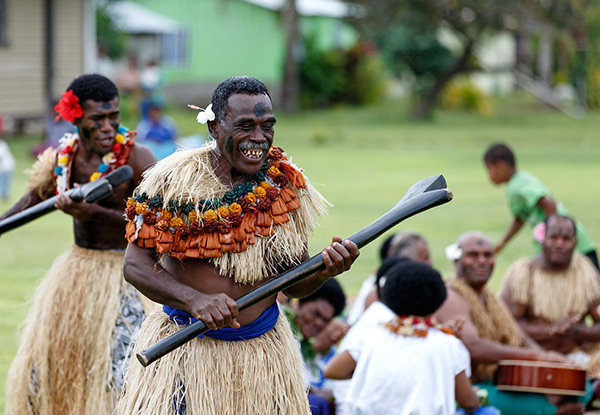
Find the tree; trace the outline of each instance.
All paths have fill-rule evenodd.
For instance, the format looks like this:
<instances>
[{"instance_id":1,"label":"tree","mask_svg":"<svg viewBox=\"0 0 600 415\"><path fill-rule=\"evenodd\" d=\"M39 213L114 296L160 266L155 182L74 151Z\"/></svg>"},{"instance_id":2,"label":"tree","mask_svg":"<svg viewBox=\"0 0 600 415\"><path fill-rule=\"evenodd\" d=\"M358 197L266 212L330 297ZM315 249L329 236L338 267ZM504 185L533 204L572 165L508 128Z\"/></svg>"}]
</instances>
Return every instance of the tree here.
<instances>
[{"instance_id":1,"label":"tree","mask_svg":"<svg viewBox=\"0 0 600 415\"><path fill-rule=\"evenodd\" d=\"M352 0L352 2L361 4L367 12L365 17L355 22L366 36L376 40L381 48L386 49L381 41L385 38L384 34L401 26L410 32L416 41L425 37L435 38L440 28L450 29L460 43L461 49L457 56L453 56L451 62L438 70L431 84L419 94L419 99L411 114L418 119L429 114L446 84L455 76L473 69L475 47L487 36L500 31L507 30L518 33L524 21L545 22L552 25L552 28L562 28L581 20L587 3L591 0L414 0ZM562 18L566 13L570 17L566 20ZM415 57L405 56L407 60Z\"/></svg>"},{"instance_id":2,"label":"tree","mask_svg":"<svg viewBox=\"0 0 600 415\"><path fill-rule=\"evenodd\" d=\"M281 108L283 112L292 113L297 111L299 102L299 72L297 55L299 36L299 31L298 14L295 0L286 0L281 9L281 19L286 35L286 48L283 79L281 97Z\"/></svg>"}]
</instances>

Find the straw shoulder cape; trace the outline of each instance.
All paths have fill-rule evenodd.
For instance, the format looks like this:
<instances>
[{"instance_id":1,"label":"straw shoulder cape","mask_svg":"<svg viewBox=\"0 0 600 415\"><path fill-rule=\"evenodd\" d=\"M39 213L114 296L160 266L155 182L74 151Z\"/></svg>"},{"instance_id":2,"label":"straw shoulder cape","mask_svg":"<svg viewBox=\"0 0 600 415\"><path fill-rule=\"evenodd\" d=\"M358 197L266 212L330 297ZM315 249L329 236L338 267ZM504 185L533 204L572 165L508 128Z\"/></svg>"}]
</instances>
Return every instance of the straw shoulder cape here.
<instances>
[{"instance_id":1,"label":"straw shoulder cape","mask_svg":"<svg viewBox=\"0 0 600 415\"><path fill-rule=\"evenodd\" d=\"M281 148L272 147L261 170L248 181L232 188L221 182L213 168L216 164L216 142L212 141L200 148L180 151L162 160L145 172L143 180L127 203L125 214L127 219L126 238L141 247L153 249L160 255L168 255L182 260L192 258L210 260L222 275L233 277L237 283L250 284L273 275L279 265L295 265L299 263L317 216L325 214L328 203L310 184L300 169L292 163Z\"/></svg>"}]
</instances>

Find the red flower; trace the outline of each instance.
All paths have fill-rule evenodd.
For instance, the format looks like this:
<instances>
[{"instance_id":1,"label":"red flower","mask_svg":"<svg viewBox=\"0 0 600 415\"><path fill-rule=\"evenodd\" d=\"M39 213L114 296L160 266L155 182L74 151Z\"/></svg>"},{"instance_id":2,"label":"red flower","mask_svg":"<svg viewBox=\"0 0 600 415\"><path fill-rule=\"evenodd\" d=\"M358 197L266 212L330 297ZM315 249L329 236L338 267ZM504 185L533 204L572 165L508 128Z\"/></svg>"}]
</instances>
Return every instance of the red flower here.
<instances>
[{"instance_id":1,"label":"red flower","mask_svg":"<svg viewBox=\"0 0 600 415\"><path fill-rule=\"evenodd\" d=\"M54 109L58 114L55 119L57 121L61 118L69 122L73 123L75 119L79 118L83 116L83 111L79 103L79 98L74 94L72 90L66 90L63 94L60 100Z\"/></svg>"}]
</instances>

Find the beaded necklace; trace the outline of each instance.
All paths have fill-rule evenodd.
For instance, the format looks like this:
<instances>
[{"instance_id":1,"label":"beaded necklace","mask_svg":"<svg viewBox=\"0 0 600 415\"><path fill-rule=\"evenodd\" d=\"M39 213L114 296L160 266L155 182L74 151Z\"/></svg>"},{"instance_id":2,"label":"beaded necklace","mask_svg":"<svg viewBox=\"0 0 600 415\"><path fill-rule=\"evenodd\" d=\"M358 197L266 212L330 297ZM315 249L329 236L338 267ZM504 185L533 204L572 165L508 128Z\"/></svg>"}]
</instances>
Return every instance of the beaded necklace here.
<instances>
[{"instance_id":1,"label":"beaded necklace","mask_svg":"<svg viewBox=\"0 0 600 415\"><path fill-rule=\"evenodd\" d=\"M94 181L106 175L112 171L126 163L130 150L134 143L135 132L130 132L125 127L120 126L115 137L115 142L110 152L104 155L96 171L90 175L90 182ZM66 133L60 140L57 155L57 165L54 170L54 176L56 179L56 194L62 193L69 189L69 182L71 166L80 138L76 130L74 133Z\"/></svg>"},{"instance_id":2,"label":"beaded necklace","mask_svg":"<svg viewBox=\"0 0 600 415\"><path fill-rule=\"evenodd\" d=\"M429 328L435 328L445 333L453 335L452 329L445 325L435 324L429 319L423 317L410 315L401 315L403 316L398 316L386 323L380 323L394 333L410 336L427 337Z\"/></svg>"}]
</instances>

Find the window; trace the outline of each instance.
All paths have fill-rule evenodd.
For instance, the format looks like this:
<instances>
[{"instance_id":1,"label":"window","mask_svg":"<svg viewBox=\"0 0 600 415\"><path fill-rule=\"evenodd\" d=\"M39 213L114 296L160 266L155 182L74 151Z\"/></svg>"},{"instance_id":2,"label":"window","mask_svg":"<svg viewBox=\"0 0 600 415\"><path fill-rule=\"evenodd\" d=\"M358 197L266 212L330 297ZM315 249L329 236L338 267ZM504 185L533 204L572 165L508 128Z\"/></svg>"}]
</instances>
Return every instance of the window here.
<instances>
[{"instance_id":1,"label":"window","mask_svg":"<svg viewBox=\"0 0 600 415\"><path fill-rule=\"evenodd\" d=\"M0 46L8 46L9 41L8 36L8 22L7 9L6 0L0 0Z\"/></svg>"},{"instance_id":2,"label":"window","mask_svg":"<svg viewBox=\"0 0 600 415\"><path fill-rule=\"evenodd\" d=\"M162 35L162 64L166 66L177 67L182 67L187 65L189 61L189 34L187 30L182 29L172 33L166 33Z\"/></svg>"}]
</instances>

